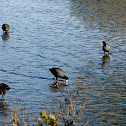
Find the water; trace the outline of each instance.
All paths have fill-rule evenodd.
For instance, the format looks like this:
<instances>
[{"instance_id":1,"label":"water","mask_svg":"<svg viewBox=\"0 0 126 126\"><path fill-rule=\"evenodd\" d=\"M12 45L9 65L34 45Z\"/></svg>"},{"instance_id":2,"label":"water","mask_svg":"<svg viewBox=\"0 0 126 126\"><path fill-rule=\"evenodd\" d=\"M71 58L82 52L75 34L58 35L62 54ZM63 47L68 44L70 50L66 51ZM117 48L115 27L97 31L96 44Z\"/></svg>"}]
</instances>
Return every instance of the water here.
<instances>
[{"instance_id":1,"label":"water","mask_svg":"<svg viewBox=\"0 0 126 126\"><path fill-rule=\"evenodd\" d=\"M46 101L47 108L50 108L50 104L51 98L57 96L60 98L63 92L77 90L82 98L88 97L85 113L85 118L90 117L88 125L92 126L109 125L119 125L121 126L126 125L125 113L126 99L125 101L126 91L126 85L125 87L126 79L126 53L125 49L126 33L126 25L125 18L126 18L124 6L125 1L121 2L101 1L94 0L92 1L60 0L48 1L50 0L28 0L26 1L22 0L18 1L14 0L12 1L6 0L8 1L1 1L0 8L0 24L9 23L11 28L8 36L5 37L9 40L2 40L3 35L2 28L0 32L1 36L0 45L0 57L1 61L0 66L0 82L3 82L9 85L12 89L5 95L6 108L1 106L0 122L1 126L3 123L3 119L7 120L9 116L8 111L14 104L13 99L19 99L21 106L29 106L29 107L34 115L39 115L40 110L45 109L44 102ZM59 89L49 87L54 81L51 74L48 69L52 67L60 67L65 71L69 78L69 85ZM111 47L111 51L108 57L103 57L103 52L100 44L103 40L108 42Z\"/></svg>"}]
</instances>

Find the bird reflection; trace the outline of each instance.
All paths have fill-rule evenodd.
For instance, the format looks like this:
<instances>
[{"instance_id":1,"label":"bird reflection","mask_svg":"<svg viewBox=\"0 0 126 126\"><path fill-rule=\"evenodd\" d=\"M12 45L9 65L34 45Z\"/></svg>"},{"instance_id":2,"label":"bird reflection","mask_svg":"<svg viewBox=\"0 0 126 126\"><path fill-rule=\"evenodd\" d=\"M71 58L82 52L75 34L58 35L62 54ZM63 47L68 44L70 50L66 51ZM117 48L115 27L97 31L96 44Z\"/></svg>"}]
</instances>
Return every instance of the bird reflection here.
<instances>
[{"instance_id":1,"label":"bird reflection","mask_svg":"<svg viewBox=\"0 0 126 126\"><path fill-rule=\"evenodd\" d=\"M110 62L110 56L107 54L103 56L102 59L102 65L106 65L105 64Z\"/></svg>"},{"instance_id":2,"label":"bird reflection","mask_svg":"<svg viewBox=\"0 0 126 126\"><path fill-rule=\"evenodd\" d=\"M9 37L10 39L9 33L3 33L2 38L4 40L9 40Z\"/></svg>"},{"instance_id":3,"label":"bird reflection","mask_svg":"<svg viewBox=\"0 0 126 126\"><path fill-rule=\"evenodd\" d=\"M8 112L9 108L8 108L6 103L4 99L0 99L0 113L6 114L4 113Z\"/></svg>"},{"instance_id":4,"label":"bird reflection","mask_svg":"<svg viewBox=\"0 0 126 126\"><path fill-rule=\"evenodd\" d=\"M55 82L49 86L53 89L56 88L57 89L61 89L65 88L68 84L69 83L62 83Z\"/></svg>"}]
</instances>

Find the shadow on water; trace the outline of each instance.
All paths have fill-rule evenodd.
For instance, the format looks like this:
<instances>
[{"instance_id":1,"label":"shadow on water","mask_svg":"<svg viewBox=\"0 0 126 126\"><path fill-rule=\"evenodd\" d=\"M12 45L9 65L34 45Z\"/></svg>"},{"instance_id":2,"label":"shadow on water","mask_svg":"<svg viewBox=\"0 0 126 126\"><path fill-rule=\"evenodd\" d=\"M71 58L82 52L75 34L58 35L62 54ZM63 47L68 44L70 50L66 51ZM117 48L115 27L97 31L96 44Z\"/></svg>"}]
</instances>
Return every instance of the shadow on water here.
<instances>
[{"instance_id":1,"label":"shadow on water","mask_svg":"<svg viewBox=\"0 0 126 126\"><path fill-rule=\"evenodd\" d=\"M85 22L91 26L93 27L97 27L99 26L104 29L106 29L106 28L112 31L117 30L118 32L118 29L124 28L125 25L126 27L126 19L125 21L126 14L125 16L126 10L125 8L126 2L125 0L117 1L119 0L89 0L85 1L81 0L77 1L75 0L71 0L71 7L72 15L77 17L81 22Z\"/></svg>"}]
</instances>

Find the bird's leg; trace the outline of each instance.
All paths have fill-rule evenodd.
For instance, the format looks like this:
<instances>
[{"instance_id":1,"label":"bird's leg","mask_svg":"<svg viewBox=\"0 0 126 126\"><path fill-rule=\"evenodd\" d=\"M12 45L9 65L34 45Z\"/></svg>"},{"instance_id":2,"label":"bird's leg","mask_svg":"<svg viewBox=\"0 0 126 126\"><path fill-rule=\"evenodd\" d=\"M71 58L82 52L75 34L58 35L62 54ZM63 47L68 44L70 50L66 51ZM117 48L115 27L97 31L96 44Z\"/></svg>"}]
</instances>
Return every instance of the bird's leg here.
<instances>
[{"instance_id":1,"label":"bird's leg","mask_svg":"<svg viewBox=\"0 0 126 126\"><path fill-rule=\"evenodd\" d=\"M2 95L2 100L4 100L4 95Z\"/></svg>"},{"instance_id":2,"label":"bird's leg","mask_svg":"<svg viewBox=\"0 0 126 126\"><path fill-rule=\"evenodd\" d=\"M55 82L57 83L57 76Z\"/></svg>"},{"instance_id":3,"label":"bird's leg","mask_svg":"<svg viewBox=\"0 0 126 126\"><path fill-rule=\"evenodd\" d=\"M3 101L4 97L4 96L2 91L1 90L2 98Z\"/></svg>"}]
</instances>

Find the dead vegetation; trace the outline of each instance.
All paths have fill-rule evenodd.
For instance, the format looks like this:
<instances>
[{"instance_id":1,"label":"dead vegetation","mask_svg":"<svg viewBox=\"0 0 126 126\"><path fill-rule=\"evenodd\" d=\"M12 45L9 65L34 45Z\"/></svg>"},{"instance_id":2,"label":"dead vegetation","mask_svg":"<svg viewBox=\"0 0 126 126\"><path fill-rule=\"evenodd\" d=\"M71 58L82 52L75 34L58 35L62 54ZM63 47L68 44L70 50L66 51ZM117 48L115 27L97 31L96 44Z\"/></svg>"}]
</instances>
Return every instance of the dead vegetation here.
<instances>
[{"instance_id":1,"label":"dead vegetation","mask_svg":"<svg viewBox=\"0 0 126 126\"><path fill-rule=\"evenodd\" d=\"M36 126L36 125L40 126L44 125L55 126L85 126L87 125L89 121L89 117L86 117L85 114L85 109L86 103L88 98L84 98L76 96L77 94L77 92L73 92L67 91L65 95L62 96L62 98L55 97L54 96L50 102L51 106L51 107L50 111L46 106L47 103L45 103L45 109L40 112L40 115L36 116L30 112L30 108L28 107L24 107L20 106L20 102L18 101L14 101L15 105L10 109L8 110L10 117L9 119L5 121L5 126L11 126L9 125L18 126Z\"/></svg>"}]
</instances>

